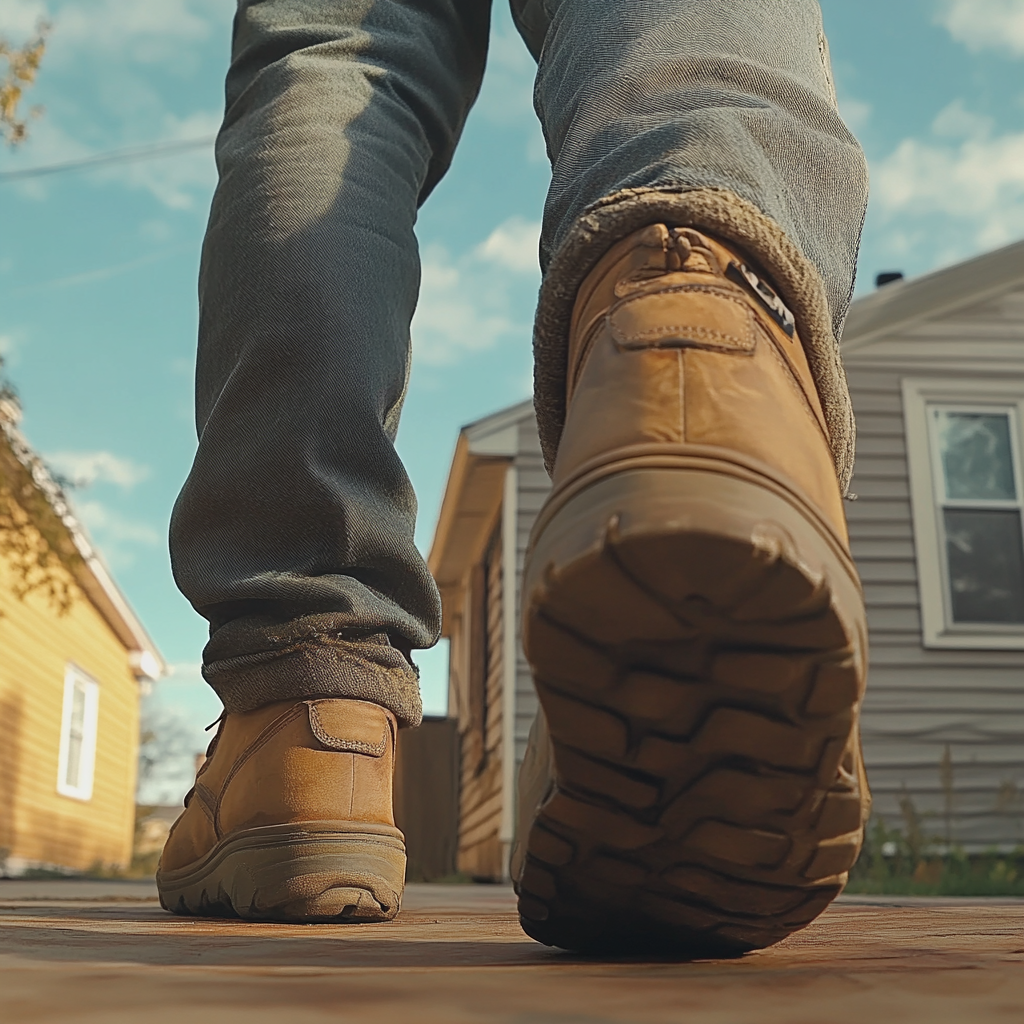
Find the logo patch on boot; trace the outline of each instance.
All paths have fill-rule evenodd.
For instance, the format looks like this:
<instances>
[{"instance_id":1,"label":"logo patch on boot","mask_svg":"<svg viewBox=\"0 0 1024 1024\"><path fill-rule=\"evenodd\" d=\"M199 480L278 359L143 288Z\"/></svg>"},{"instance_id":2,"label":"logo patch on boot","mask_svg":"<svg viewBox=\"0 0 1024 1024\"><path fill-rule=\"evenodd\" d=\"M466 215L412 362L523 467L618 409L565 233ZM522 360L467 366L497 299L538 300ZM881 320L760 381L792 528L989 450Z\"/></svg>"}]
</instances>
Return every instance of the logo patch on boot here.
<instances>
[{"instance_id":1,"label":"logo patch on boot","mask_svg":"<svg viewBox=\"0 0 1024 1024\"><path fill-rule=\"evenodd\" d=\"M304 702L308 710L308 720L313 734L325 749L376 757L382 757L388 748L391 733L386 713L380 708L367 702L326 698L321 700L308 700Z\"/></svg>"},{"instance_id":2,"label":"logo patch on boot","mask_svg":"<svg viewBox=\"0 0 1024 1024\"><path fill-rule=\"evenodd\" d=\"M775 291L744 264L731 261L726 271L726 277L736 283L750 288L768 314L790 338L794 337L796 326L795 317Z\"/></svg>"}]
</instances>

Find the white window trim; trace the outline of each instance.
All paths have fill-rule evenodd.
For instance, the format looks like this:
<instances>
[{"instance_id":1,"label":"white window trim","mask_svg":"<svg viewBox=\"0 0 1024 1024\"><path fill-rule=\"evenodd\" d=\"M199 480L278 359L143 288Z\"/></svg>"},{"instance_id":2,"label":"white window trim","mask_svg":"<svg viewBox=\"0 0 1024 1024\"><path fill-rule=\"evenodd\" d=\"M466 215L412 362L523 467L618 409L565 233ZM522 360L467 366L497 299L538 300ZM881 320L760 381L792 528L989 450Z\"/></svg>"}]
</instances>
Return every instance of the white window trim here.
<instances>
[{"instance_id":1,"label":"white window trim","mask_svg":"<svg viewBox=\"0 0 1024 1024\"><path fill-rule=\"evenodd\" d=\"M73 664L69 663L66 667L61 725L57 783L57 793L80 801L88 801L92 799L98 726L99 683ZM70 730L73 711L74 693L76 684L84 685L85 699L83 722L83 733L78 784L72 787L66 781L70 743Z\"/></svg>"},{"instance_id":2,"label":"white window trim","mask_svg":"<svg viewBox=\"0 0 1024 1024\"><path fill-rule=\"evenodd\" d=\"M948 602L945 561L939 518L938 466L931 440L927 409L929 405L1015 407L1017 436L1013 438L1015 454L1024 451L1024 437L1019 436L1024 426L1024 376L996 379L939 379L905 378L902 382L904 417L923 639L924 647L953 649L1024 650L1024 626L981 626L973 624L953 624ZM1016 469L1020 486L1024 486L1019 454Z\"/></svg>"}]
</instances>

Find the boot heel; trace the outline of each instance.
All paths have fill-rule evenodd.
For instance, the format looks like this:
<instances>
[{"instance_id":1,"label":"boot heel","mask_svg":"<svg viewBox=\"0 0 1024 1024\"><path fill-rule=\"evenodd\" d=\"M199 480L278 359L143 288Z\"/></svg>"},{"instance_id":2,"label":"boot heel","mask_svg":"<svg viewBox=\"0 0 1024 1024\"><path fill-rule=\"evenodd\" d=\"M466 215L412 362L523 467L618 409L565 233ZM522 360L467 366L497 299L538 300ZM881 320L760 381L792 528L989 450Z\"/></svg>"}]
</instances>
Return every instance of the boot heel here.
<instances>
[{"instance_id":1,"label":"boot heel","mask_svg":"<svg viewBox=\"0 0 1024 1024\"><path fill-rule=\"evenodd\" d=\"M549 945L595 950L677 947L693 953L735 953L772 944L816 917L840 891L861 847L865 791L857 760L856 707L864 691L866 628L860 585L842 543L813 511L784 485L745 467L705 458L661 458L622 463L549 504L535 531L524 582L523 638L553 742L555 787L530 830L520 890L520 916L526 932Z\"/></svg>"}]
</instances>

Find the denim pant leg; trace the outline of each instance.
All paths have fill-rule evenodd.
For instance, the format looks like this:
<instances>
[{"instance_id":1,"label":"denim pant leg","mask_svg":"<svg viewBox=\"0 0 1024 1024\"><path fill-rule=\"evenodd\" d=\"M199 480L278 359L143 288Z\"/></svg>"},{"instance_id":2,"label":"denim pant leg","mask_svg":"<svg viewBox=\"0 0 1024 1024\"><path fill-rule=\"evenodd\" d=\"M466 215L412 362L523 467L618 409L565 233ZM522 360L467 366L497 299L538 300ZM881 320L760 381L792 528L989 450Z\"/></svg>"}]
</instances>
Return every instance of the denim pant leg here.
<instances>
[{"instance_id":1,"label":"denim pant leg","mask_svg":"<svg viewBox=\"0 0 1024 1024\"><path fill-rule=\"evenodd\" d=\"M837 473L845 488L852 467L853 423L837 345L852 294L859 241L867 200L867 170L861 149L838 115L820 9L814 0L512 0L517 22L540 64L534 97L554 171L544 217L541 255L546 270L536 329L536 401L545 455L552 464L564 415L566 337L572 305L582 277L611 244L642 226L662 220L702 228L734 241L761 265L793 308L828 418Z\"/></svg>"},{"instance_id":2,"label":"denim pant leg","mask_svg":"<svg viewBox=\"0 0 1024 1024\"><path fill-rule=\"evenodd\" d=\"M196 405L199 451L171 519L171 552L176 581L192 605L212 623L203 672L230 711L245 711L276 700L324 694L369 699L390 708L404 725L421 717L418 683L408 652L435 643L440 627L440 597L413 540L416 499L393 445L409 372L409 329L419 284L419 262L413 227L418 206L444 173L482 77L489 27L489 0L242 0L236 16L225 120L216 148L220 175L202 255Z\"/></svg>"}]
</instances>

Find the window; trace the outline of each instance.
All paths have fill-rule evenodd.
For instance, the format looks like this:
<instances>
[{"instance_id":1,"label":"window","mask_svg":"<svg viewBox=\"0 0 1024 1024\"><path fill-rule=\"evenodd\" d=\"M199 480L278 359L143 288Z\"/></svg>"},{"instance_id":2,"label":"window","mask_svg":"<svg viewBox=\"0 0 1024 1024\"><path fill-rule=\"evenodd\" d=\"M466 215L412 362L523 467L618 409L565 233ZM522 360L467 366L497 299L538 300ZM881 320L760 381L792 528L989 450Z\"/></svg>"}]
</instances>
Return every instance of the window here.
<instances>
[{"instance_id":1,"label":"window","mask_svg":"<svg viewBox=\"0 0 1024 1024\"><path fill-rule=\"evenodd\" d=\"M66 668L58 772L57 791L63 795L86 801L92 797L98 715L99 685L75 666L69 664Z\"/></svg>"},{"instance_id":2,"label":"window","mask_svg":"<svg viewBox=\"0 0 1024 1024\"><path fill-rule=\"evenodd\" d=\"M1018 433L1014 408L931 406L929 410L933 452L936 463L937 501L940 506L950 618L954 624L1024 624L1024 548L1015 439Z\"/></svg>"},{"instance_id":3,"label":"window","mask_svg":"<svg viewBox=\"0 0 1024 1024\"><path fill-rule=\"evenodd\" d=\"M1024 382L938 381L904 381L904 400L923 629L926 646L982 648L1024 648L1024 478L1021 460L1021 426L1024 421Z\"/></svg>"}]
</instances>

